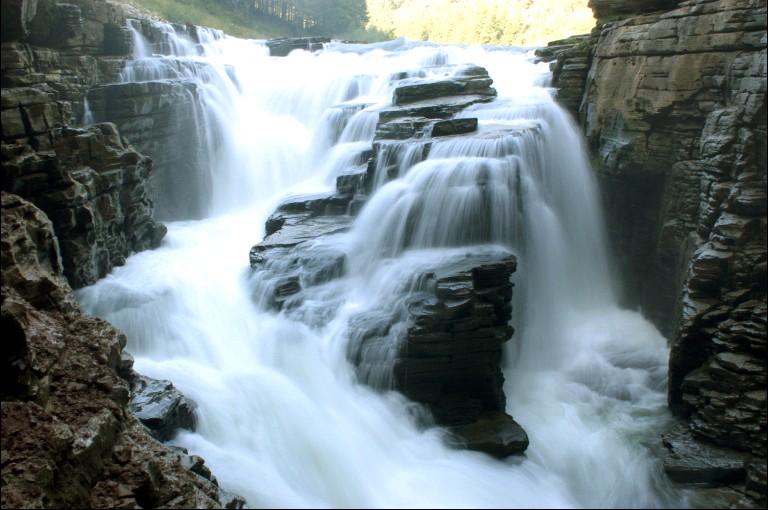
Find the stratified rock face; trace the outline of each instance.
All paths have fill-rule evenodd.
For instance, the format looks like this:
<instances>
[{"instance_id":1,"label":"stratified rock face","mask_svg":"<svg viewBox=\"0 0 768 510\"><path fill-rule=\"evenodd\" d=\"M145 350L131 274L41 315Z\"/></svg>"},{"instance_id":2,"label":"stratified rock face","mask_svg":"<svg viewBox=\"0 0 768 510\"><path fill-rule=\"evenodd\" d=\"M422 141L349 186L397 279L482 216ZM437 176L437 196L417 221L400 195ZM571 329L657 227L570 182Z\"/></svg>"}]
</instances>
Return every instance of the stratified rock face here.
<instances>
[{"instance_id":1,"label":"stratified rock face","mask_svg":"<svg viewBox=\"0 0 768 510\"><path fill-rule=\"evenodd\" d=\"M85 94L88 88L115 78L123 62L113 57L130 53L130 34L125 28L125 15L116 4L93 0L80 0L64 4L46 0L3 3L2 84L2 149L0 156L3 190L24 197L37 205L50 217L59 242L65 275L75 288L91 284L117 266L131 253L158 246L166 228L152 220L153 206L147 183L152 166L150 160L134 151L112 124L102 124L83 129L67 127L77 123L82 114Z\"/></svg>"},{"instance_id":2,"label":"stratified rock face","mask_svg":"<svg viewBox=\"0 0 768 510\"><path fill-rule=\"evenodd\" d=\"M62 275L53 231L43 212L19 197L2 193L2 230L3 270L1 322L3 335L2 382L2 490L0 503L3 508L101 508L108 507L243 508L244 501L219 489L215 479L199 458L168 448L151 437L149 432L129 411L129 382L120 375L131 371L121 353L126 337L105 321L83 315L75 303L71 289Z\"/></svg>"},{"instance_id":3,"label":"stratified rock face","mask_svg":"<svg viewBox=\"0 0 768 510\"><path fill-rule=\"evenodd\" d=\"M557 89L556 99L564 107L577 119L584 94L584 90L592 59L592 46L596 41L592 39L600 33L596 30L592 35L577 35L567 39L549 42L547 46L536 50L536 55L545 62L549 62L552 73L552 86Z\"/></svg>"},{"instance_id":4,"label":"stratified rock face","mask_svg":"<svg viewBox=\"0 0 768 510\"><path fill-rule=\"evenodd\" d=\"M414 77L405 73L401 76L396 76L392 79L397 82L393 95L391 107L382 109L379 113L379 123L384 124L397 119L407 118L437 120L451 119L460 111L473 104L492 101L497 95L496 90L491 86L493 81L489 76L486 69L473 65L464 66L438 66L426 67L418 71Z\"/></svg>"},{"instance_id":5,"label":"stratified rock face","mask_svg":"<svg viewBox=\"0 0 768 510\"><path fill-rule=\"evenodd\" d=\"M83 99L88 88L96 84L114 81L123 63L121 58L130 55L132 46L131 35L125 25L125 15L116 4L95 0L76 0L65 3L57 3L51 0L3 2L2 57L2 88L46 85L56 93L56 101L68 103L67 122L76 123L82 113ZM12 11L11 15L6 16L6 10Z\"/></svg>"},{"instance_id":6,"label":"stratified rock face","mask_svg":"<svg viewBox=\"0 0 768 510\"><path fill-rule=\"evenodd\" d=\"M596 158L606 197L610 231L619 254L623 274L627 274L634 301L670 336L687 265L694 252L715 234L715 224L736 214L747 223L765 218L765 25L765 9L760 2L699 1L682 3L678 9L665 14L635 18L604 27L596 47L587 93L581 112L588 140ZM740 251L752 242L760 247L759 229L745 229L757 233L741 240ZM750 273L760 261L756 260L737 271ZM728 288L725 280L714 285Z\"/></svg>"},{"instance_id":7,"label":"stratified rock face","mask_svg":"<svg viewBox=\"0 0 768 510\"><path fill-rule=\"evenodd\" d=\"M363 313L350 319L348 357L357 368L359 380L379 389L396 389L412 400L424 404L437 424L448 426L459 439L458 445L502 458L523 451L528 447L527 433L504 411L506 406L501 365L503 344L511 338L514 330L510 327L512 287L510 278L517 265L515 256L502 252L462 253L456 260L442 263L412 276L407 293L390 295L390 302L382 303L378 310Z\"/></svg>"},{"instance_id":8,"label":"stratified rock face","mask_svg":"<svg viewBox=\"0 0 768 510\"><path fill-rule=\"evenodd\" d=\"M506 401L502 388L504 378L501 370L502 346L512 335L513 330L508 324L511 317L512 286L510 278L516 267L516 258L510 255L495 254L465 258L459 263L436 268L417 277L423 290L407 300L407 306L405 334L400 343L393 369L394 387L417 402L427 403L438 423L455 425L475 422L485 411L503 411ZM364 341L354 346L353 359L366 364L386 361L367 358L364 352L372 352Z\"/></svg>"},{"instance_id":9,"label":"stratified rock face","mask_svg":"<svg viewBox=\"0 0 768 510\"><path fill-rule=\"evenodd\" d=\"M597 17L653 12L606 24L592 33L591 67L579 113L602 182L610 234L627 283L627 303L639 307L670 337L669 400L672 409L687 420L696 440L751 453L754 460L745 467L752 495L765 502L765 470L754 467L765 464L766 448L766 4L757 0L694 0L679 2L646 2L648 10L634 10L633 2L594 2ZM677 444L678 467L685 464L684 442ZM672 11L658 12L665 4L675 4ZM566 84L577 90L580 84Z\"/></svg>"},{"instance_id":10,"label":"stratified rock face","mask_svg":"<svg viewBox=\"0 0 768 510\"><path fill-rule=\"evenodd\" d=\"M163 80L149 82L112 84L90 88L87 97L94 121L109 120L117 125L122 136L128 139L136 150L151 157L155 167L162 170L151 177L150 184L154 197L163 197L155 212L156 217L165 221L184 219L199 219L206 216L208 212L210 197L188 191L212 189L210 174L202 154L189 146L205 146L205 141L201 137L201 122L204 117L200 109L199 91L195 82L180 80Z\"/></svg>"},{"instance_id":11,"label":"stratified rock face","mask_svg":"<svg viewBox=\"0 0 768 510\"><path fill-rule=\"evenodd\" d=\"M113 267L121 265L131 252L157 247L165 232L165 227L152 220L152 204L147 195L146 184L151 168L151 160L135 152L118 133L114 124L105 123L83 128L56 128L49 131L51 150L34 152L28 145L2 143L3 190L21 195L37 204L51 220L60 243L65 274L74 288L90 285L108 273Z\"/></svg>"}]
</instances>

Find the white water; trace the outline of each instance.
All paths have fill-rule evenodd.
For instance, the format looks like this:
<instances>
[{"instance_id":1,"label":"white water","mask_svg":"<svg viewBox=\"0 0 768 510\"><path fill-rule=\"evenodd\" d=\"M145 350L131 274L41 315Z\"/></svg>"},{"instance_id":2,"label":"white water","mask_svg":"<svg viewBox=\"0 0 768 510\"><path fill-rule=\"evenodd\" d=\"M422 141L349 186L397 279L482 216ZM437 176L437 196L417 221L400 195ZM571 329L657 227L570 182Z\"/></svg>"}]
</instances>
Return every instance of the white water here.
<instances>
[{"instance_id":1,"label":"white water","mask_svg":"<svg viewBox=\"0 0 768 510\"><path fill-rule=\"evenodd\" d=\"M204 458L224 488L245 497L250 507L468 507L686 507L688 500L665 479L657 454L660 433L666 425L666 340L637 313L618 309L613 298L596 191L578 132L541 84L546 82L547 65L533 65L524 51L448 47L397 40L374 48L334 45L315 55L300 51L284 58L270 58L261 43L218 36L180 58L174 69L204 69L205 77L186 75L207 92L200 96L206 127L213 198L207 220L172 222L161 248L131 256L126 265L77 295L85 309L126 331L139 373L171 381L198 404L199 430L179 434L173 442ZM375 391L358 383L345 357L348 319L361 311L376 309L421 263L490 244L518 255L512 337L505 366L507 410L528 432L531 444L524 456L498 461L483 454L446 448L439 428L418 429L413 405L394 392ZM423 65L471 62L488 68L500 99L463 114L480 119L487 141L435 146L429 160L402 168L399 180L381 185L349 233L326 240L349 253L350 263L345 277L318 288L294 314L269 312L253 297L259 278L248 267L248 249L263 238L265 219L284 195L326 190L371 142L376 108L389 103L389 75L404 71L417 72ZM139 45L139 68L167 67L169 60L152 56L148 45ZM422 215L410 236L394 234L414 203ZM490 210L477 188L478 171L491 197ZM500 137L492 134L510 126L524 127L519 135ZM355 105L352 117L337 107L340 103ZM476 232L478 217L489 224L486 233Z\"/></svg>"}]
</instances>

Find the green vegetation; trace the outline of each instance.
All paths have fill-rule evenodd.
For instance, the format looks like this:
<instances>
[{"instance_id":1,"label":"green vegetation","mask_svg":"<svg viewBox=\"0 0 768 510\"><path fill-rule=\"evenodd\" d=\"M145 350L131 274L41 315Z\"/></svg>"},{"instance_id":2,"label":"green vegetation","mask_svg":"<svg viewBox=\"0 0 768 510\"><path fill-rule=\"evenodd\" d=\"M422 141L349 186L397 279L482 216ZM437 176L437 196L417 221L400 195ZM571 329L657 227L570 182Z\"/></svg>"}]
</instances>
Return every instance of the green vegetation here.
<instances>
[{"instance_id":1,"label":"green vegetation","mask_svg":"<svg viewBox=\"0 0 768 510\"><path fill-rule=\"evenodd\" d=\"M382 34L375 29L366 32L365 25L367 20L365 0L122 0L123 2L150 13L161 19L171 22L192 24L217 28L233 36L244 38L273 38L317 35L366 41L387 39L389 34Z\"/></svg>"},{"instance_id":2,"label":"green vegetation","mask_svg":"<svg viewBox=\"0 0 768 510\"><path fill-rule=\"evenodd\" d=\"M412 39L461 44L528 45L542 45L552 40L589 32L595 25L593 13L587 6L587 0L368 0L369 29L377 29L395 37L404 36Z\"/></svg>"},{"instance_id":3,"label":"green vegetation","mask_svg":"<svg viewBox=\"0 0 768 510\"><path fill-rule=\"evenodd\" d=\"M177 23L188 23L220 29L226 33L235 37L261 39L297 36L302 34L294 26L273 16L243 16L243 12L224 2L213 0L119 0L166 21Z\"/></svg>"},{"instance_id":4,"label":"green vegetation","mask_svg":"<svg viewBox=\"0 0 768 510\"><path fill-rule=\"evenodd\" d=\"M283 0L121 0L138 8L155 13L157 17L168 21L214 27L234 36L245 38L273 38L318 35L365 42L381 41L402 36L412 39L461 44L479 43L501 45L542 45L552 40L588 32L596 25L586 0Z\"/></svg>"}]
</instances>

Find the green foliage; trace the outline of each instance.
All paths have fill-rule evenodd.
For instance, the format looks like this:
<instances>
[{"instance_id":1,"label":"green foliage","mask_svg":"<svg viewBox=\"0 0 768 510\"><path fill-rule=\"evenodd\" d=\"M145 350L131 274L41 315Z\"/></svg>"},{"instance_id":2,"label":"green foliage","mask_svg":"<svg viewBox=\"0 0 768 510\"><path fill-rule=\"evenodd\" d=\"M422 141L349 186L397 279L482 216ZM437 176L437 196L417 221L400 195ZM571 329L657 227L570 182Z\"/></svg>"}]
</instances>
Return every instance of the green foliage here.
<instances>
[{"instance_id":1,"label":"green foliage","mask_svg":"<svg viewBox=\"0 0 768 510\"><path fill-rule=\"evenodd\" d=\"M243 38L252 38L257 39L287 37L299 35L301 31L292 25L272 16L258 16L249 10L246 2L240 2L233 0L120 0L123 2L153 14L157 17L170 22L181 23L190 23L219 29L230 35Z\"/></svg>"},{"instance_id":2,"label":"green foliage","mask_svg":"<svg viewBox=\"0 0 768 510\"><path fill-rule=\"evenodd\" d=\"M465 0L368 0L368 29L377 29L396 37L403 36L413 39L462 44L529 45L542 45L551 40L588 32L596 25L591 9L587 8L587 0Z\"/></svg>"},{"instance_id":3,"label":"green foliage","mask_svg":"<svg viewBox=\"0 0 768 510\"><path fill-rule=\"evenodd\" d=\"M246 38L271 38L307 35L323 35L331 37L338 37L350 33L368 34L369 38L381 32L374 29L366 32L366 0L123 0L124 2L154 13L159 17L168 21L208 26L220 29L231 35Z\"/></svg>"}]
</instances>

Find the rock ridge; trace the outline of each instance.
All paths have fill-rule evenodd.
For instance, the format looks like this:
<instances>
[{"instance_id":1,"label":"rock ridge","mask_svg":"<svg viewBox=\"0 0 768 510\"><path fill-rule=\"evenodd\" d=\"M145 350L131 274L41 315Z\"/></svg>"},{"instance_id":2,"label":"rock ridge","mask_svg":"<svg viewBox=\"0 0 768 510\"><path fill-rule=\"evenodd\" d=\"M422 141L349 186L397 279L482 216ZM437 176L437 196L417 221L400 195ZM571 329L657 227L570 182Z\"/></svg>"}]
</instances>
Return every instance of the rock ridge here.
<instances>
[{"instance_id":1,"label":"rock ridge","mask_svg":"<svg viewBox=\"0 0 768 510\"><path fill-rule=\"evenodd\" d=\"M676 460L668 462L670 476L695 479L718 454L701 457L701 452L727 448L745 460L737 471L742 493L753 498L749 506L766 504L766 404L766 89L766 5L760 1L696 0L673 2L591 2L600 23L588 38L587 50L576 41L540 56L557 59L552 67L567 67L568 58L586 58L589 73L555 73L552 80L564 104L583 127L603 191L612 243L626 279L625 301L630 306L639 307L671 341L669 372L669 406L683 422L692 441L666 441Z\"/></svg>"}]
</instances>

